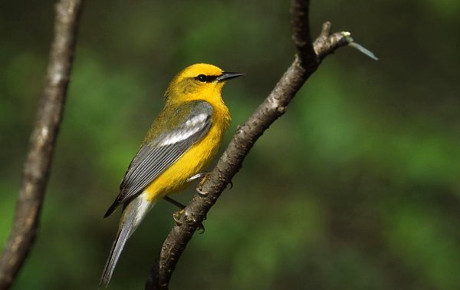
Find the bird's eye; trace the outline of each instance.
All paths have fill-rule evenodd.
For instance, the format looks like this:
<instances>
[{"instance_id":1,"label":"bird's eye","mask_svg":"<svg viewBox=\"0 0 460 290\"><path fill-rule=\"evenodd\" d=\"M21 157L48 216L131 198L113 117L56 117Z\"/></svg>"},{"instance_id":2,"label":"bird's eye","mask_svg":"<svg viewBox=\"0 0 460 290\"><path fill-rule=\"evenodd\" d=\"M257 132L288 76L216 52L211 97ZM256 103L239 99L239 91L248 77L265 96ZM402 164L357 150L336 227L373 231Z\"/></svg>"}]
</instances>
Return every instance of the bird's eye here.
<instances>
[{"instance_id":1,"label":"bird's eye","mask_svg":"<svg viewBox=\"0 0 460 290\"><path fill-rule=\"evenodd\" d=\"M195 78L201 82L206 82L207 78L206 75L202 74L199 75Z\"/></svg>"}]
</instances>

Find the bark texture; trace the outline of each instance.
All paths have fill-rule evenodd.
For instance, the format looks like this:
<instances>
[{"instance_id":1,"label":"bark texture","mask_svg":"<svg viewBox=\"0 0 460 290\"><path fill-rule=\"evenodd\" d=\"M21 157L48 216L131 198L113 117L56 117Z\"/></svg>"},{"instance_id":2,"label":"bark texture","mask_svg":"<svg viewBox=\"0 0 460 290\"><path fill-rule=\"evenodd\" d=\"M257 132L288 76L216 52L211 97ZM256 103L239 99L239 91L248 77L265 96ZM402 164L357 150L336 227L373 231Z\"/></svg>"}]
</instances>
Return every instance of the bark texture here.
<instances>
[{"instance_id":1,"label":"bark texture","mask_svg":"<svg viewBox=\"0 0 460 290\"><path fill-rule=\"evenodd\" d=\"M291 7L293 34L293 40L297 50L293 63L289 66L267 98L259 106L243 125L239 127L216 166L200 184L198 191L206 194L196 194L184 210L183 214L177 218L178 222L172 229L164 242L160 253L156 260L144 289L167 289L172 274L179 259L187 244L221 194L241 167L244 159L256 141L273 122L285 113L286 107L305 82L316 70L323 59L340 47L348 44L353 41L348 32L330 33L331 26L329 22L324 23L319 37L313 43L310 36L309 17L309 0L294 0Z\"/></svg>"},{"instance_id":2,"label":"bark texture","mask_svg":"<svg viewBox=\"0 0 460 290\"><path fill-rule=\"evenodd\" d=\"M53 154L65 103L67 88L69 83L79 18L83 0L62 0L56 6L55 30L48 65L44 91L38 110L35 125L31 135L28 153L24 166L21 185L17 201L13 226L0 260L0 289L9 289L34 244L38 231L40 212L44 198Z\"/></svg>"}]
</instances>

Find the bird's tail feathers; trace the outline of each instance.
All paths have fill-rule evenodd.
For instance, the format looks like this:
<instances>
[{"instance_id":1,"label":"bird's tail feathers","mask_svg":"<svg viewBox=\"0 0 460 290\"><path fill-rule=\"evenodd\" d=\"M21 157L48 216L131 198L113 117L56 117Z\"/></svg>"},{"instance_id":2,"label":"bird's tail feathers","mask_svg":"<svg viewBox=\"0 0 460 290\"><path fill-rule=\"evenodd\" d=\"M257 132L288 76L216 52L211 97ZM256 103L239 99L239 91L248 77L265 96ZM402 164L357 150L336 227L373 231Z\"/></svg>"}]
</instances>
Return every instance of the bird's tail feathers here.
<instances>
[{"instance_id":1,"label":"bird's tail feathers","mask_svg":"<svg viewBox=\"0 0 460 290\"><path fill-rule=\"evenodd\" d=\"M118 260L126 242L138 226L149 211L153 206L155 202L151 202L146 199L146 194L142 193L128 204L123 211L118 231L115 240L113 244L100 281L99 287L106 287L109 283Z\"/></svg>"}]
</instances>

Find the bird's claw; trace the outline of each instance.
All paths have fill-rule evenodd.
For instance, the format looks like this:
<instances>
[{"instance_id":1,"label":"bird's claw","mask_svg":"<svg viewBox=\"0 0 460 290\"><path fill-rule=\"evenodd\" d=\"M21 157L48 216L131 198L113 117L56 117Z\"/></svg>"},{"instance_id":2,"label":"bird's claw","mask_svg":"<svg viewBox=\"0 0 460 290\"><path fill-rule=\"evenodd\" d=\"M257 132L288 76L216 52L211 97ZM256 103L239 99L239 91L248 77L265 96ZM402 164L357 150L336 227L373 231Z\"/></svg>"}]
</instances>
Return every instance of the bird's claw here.
<instances>
[{"instance_id":1,"label":"bird's claw","mask_svg":"<svg viewBox=\"0 0 460 290\"><path fill-rule=\"evenodd\" d=\"M197 193L202 197L206 197L208 194L208 192L203 191L201 186L198 186L196 189Z\"/></svg>"},{"instance_id":2,"label":"bird's claw","mask_svg":"<svg viewBox=\"0 0 460 290\"><path fill-rule=\"evenodd\" d=\"M183 224L183 220L182 219L185 212L185 209L182 209L173 213L173 218L177 226L181 226Z\"/></svg>"},{"instance_id":3,"label":"bird's claw","mask_svg":"<svg viewBox=\"0 0 460 290\"><path fill-rule=\"evenodd\" d=\"M200 223L197 228L197 231L199 231L199 234L203 234L205 231L204 225L201 223Z\"/></svg>"},{"instance_id":4,"label":"bird's claw","mask_svg":"<svg viewBox=\"0 0 460 290\"><path fill-rule=\"evenodd\" d=\"M197 221L196 219L185 214L185 209L182 209L173 213L173 218L177 226L181 226L184 222L185 221L192 223L196 223ZM200 234L203 234L205 232L205 228L202 222L201 222L197 225L197 229L195 230L198 230ZM206 218L207 217L203 218L206 219Z\"/></svg>"},{"instance_id":5,"label":"bird's claw","mask_svg":"<svg viewBox=\"0 0 460 290\"><path fill-rule=\"evenodd\" d=\"M208 192L205 192L203 189L203 185L205 182L207 178L208 174L204 174L203 178L201 180L196 188L197 193L202 197L204 197L208 195Z\"/></svg>"}]
</instances>

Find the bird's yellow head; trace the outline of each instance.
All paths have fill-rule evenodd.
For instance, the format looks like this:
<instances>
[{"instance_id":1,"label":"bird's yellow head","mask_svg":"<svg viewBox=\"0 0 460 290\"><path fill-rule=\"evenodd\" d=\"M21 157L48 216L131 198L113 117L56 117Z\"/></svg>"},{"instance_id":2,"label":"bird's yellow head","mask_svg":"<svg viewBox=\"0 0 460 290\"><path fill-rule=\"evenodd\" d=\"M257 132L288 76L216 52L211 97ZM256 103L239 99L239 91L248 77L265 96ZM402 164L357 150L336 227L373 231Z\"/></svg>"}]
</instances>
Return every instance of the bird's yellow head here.
<instances>
[{"instance_id":1,"label":"bird's yellow head","mask_svg":"<svg viewBox=\"0 0 460 290\"><path fill-rule=\"evenodd\" d=\"M166 92L165 97L168 103L182 102L192 100L205 100L209 101L216 98L220 100L221 98L221 91L225 81L243 75L239 73L229 72L225 72L218 67L210 64L199 63L189 66L177 74L170 83Z\"/></svg>"}]
</instances>

